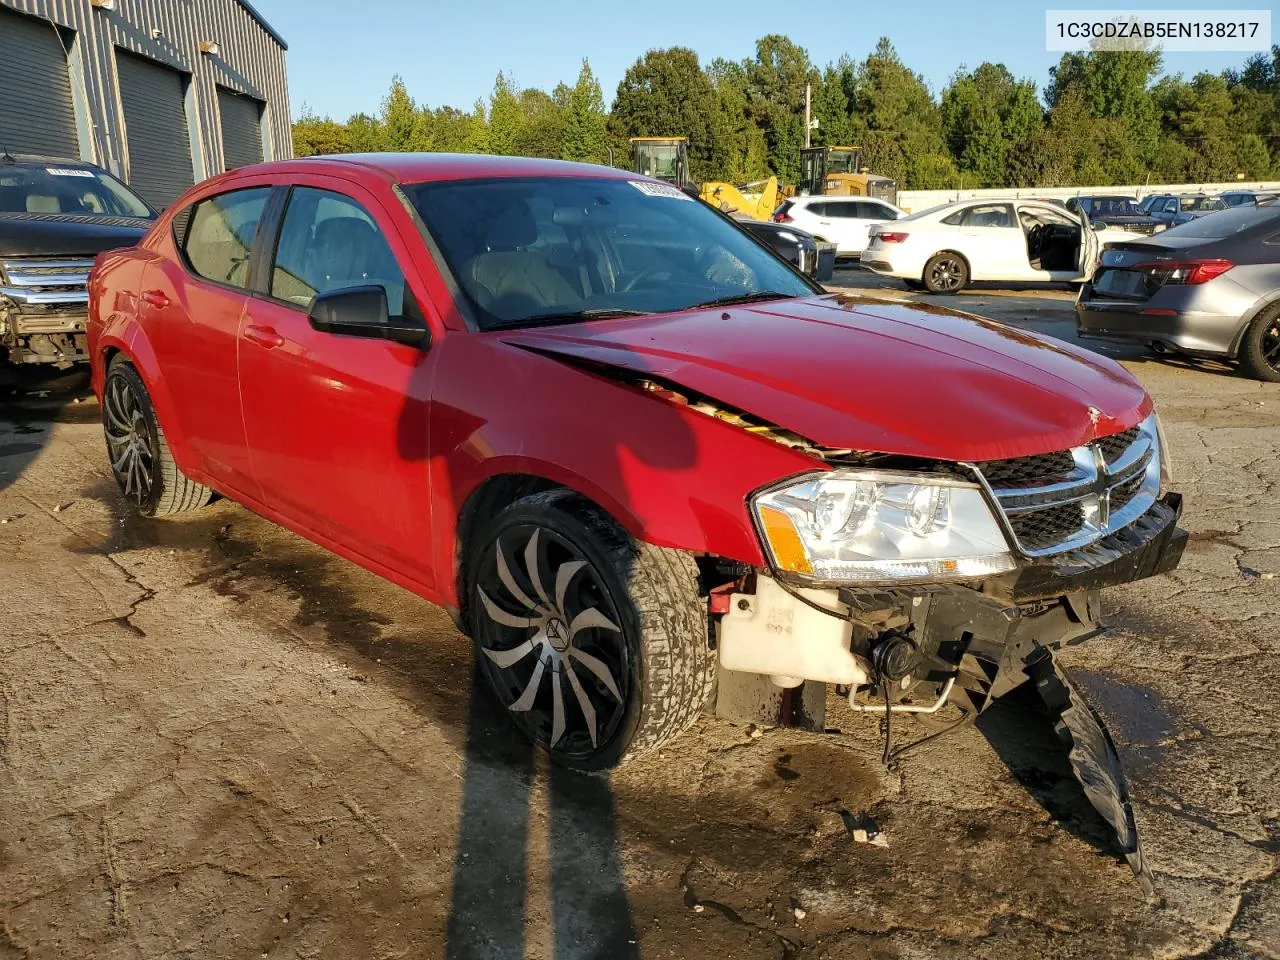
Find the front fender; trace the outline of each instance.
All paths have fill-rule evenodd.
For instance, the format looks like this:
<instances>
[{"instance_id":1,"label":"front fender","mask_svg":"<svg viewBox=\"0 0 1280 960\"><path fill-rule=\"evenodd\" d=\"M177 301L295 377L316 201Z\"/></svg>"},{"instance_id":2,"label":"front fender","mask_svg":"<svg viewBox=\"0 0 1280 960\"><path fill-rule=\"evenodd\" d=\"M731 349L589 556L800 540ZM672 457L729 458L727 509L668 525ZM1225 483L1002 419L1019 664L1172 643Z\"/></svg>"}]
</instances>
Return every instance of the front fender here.
<instances>
[{"instance_id":1,"label":"front fender","mask_svg":"<svg viewBox=\"0 0 1280 960\"><path fill-rule=\"evenodd\" d=\"M819 461L731 424L611 379L607 371L593 372L509 345L490 335L455 334L441 342L432 393L430 423L432 523L439 583L452 585L458 515L470 494L491 477L516 473L542 478L578 491L604 508L634 537L656 545L721 556L757 566L766 562L747 505L752 492L785 477L820 468Z\"/></svg>"}]
</instances>

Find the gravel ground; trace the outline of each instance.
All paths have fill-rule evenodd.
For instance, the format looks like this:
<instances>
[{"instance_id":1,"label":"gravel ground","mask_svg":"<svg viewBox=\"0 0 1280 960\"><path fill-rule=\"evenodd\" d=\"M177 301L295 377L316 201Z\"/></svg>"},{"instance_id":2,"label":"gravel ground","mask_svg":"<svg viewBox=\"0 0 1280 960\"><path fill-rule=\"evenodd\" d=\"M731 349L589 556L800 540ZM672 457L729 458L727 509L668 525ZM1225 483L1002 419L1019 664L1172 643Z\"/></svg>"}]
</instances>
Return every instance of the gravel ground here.
<instances>
[{"instance_id":1,"label":"gravel ground","mask_svg":"<svg viewBox=\"0 0 1280 960\"><path fill-rule=\"evenodd\" d=\"M1016 701L909 755L893 773L879 765L879 727L832 711L839 735L760 731L708 718L664 751L599 780L553 772L514 737L505 717L472 688L471 651L441 611L225 501L180 521L147 522L128 517L107 471L96 407L78 376L60 376L0 399L0 958L281 957L779 958L1280 957L1280 775L1277 644L1280 590L1280 386L1254 384L1212 364L1171 363L1118 349L1161 407L1193 540L1180 571L1109 593L1110 633L1062 654L1109 722L1129 772L1140 828L1162 899L1148 904L1080 794L1046 726ZM1038 330L1070 335L1069 291L977 291L950 302ZM906 296L860 271L841 269L838 286ZM903 720L902 740L935 728Z\"/></svg>"}]
</instances>

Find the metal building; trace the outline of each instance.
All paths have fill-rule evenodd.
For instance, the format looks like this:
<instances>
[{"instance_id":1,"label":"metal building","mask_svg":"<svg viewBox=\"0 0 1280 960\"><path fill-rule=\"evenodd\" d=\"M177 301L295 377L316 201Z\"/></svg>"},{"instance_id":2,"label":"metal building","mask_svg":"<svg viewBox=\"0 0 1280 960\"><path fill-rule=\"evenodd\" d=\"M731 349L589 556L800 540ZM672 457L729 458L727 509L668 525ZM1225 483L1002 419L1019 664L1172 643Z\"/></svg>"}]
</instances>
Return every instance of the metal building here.
<instances>
[{"instance_id":1,"label":"metal building","mask_svg":"<svg viewBox=\"0 0 1280 960\"><path fill-rule=\"evenodd\" d=\"M161 209L191 184L229 168L292 155L291 123L285 73L285 42L246 0L0 0L0 147L10 152L83 159L109 169Z\"/></svg>"}]
</instances>

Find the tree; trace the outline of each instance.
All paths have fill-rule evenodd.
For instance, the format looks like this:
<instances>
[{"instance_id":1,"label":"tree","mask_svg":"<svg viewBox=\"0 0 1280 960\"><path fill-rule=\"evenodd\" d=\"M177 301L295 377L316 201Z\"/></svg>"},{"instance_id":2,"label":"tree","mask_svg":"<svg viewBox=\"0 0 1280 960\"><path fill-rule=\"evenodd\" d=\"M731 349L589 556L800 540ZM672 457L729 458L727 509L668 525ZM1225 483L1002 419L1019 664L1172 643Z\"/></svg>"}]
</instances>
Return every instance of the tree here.
<instances>
[{"instance_id":1,"label":"tree","mask_svg":"<svg viewBox=\"0 0 1280 960\"><path fill-rule=\"evenodd\" d=\"M561 104L564 112L564 132L560 155L562 159L602 164L606 162L608 137L607 122L601 88L585 57L574 87L559 86L554 97L557 103Z\"/></svg>"},{"instance_id":2,"label":"tree","mask_svg":"<svg viewBox=\"0 0 1280 960\"><path fill-rule=\"evenodd\" d=\"M294 155L301 157L317 155L346 153L351 151L349 131L345 125L338 123L327 117L322 118L316 115L304 104L300 114L293 126L292 133Z\"/></svg>"},{"instance_id":3,"label":"tree","mask_svg":"<svg viewBox=\"0 0 1280 960\"><path fill-rule=\"evenodd\" d=\"M711 78L701 67L696 53L688 48L674 47L651 50L629 67L618 87L611 111L614 129L623 140L635 136L687 136L689 143L690 174L696 180L711 178L722 158L723 145L717 141L728 132L718 121L716 90Z\"/></svg>"},{"instance_id":4,"label":"tree","mask_svg":"<svg viewBox=\"0 0 1280 960\"><path fill-rule=\"evenodd\" d=\"M855 127L862 130L865 162L873 172L894 177L900 188L913 188L917 185L909 179L913 157L941 156L946 153L939 110L923 78L905 67L888 39L881 38L875 50L860 66L857 73L853 106ZM936 164L928 167L931 179L936 171ZM916 172L923 173L927 167L921 163Z\"/></svg>"},{"instance_id":5,"label":"tree","mask_svg":"<svg viewBox=\"0 0 1280 960\"><path fill-rule=\"evenodd\" d=\"M382 126L377 119L363 113L358 113L348 119L346 126L350 150L357 153L378 152L391 149L387 143Z\"/></svg>"},{"instance_id":6,"label":"tree","mask_svg":"<svg viewBox=\"0 0 1280 960\"><path fill-rule=\"evenodd\" d=\"M391 88L381 107L381 127L384 149L392 151L413 151L426 149L426 139L420 120L418 107L410 96L401 77L397 75L392 78Z\"/></svg>"},{"instance_id":7,"label":"tree","mask_svg":"<svg viewBox=\"0 0 1280 960\"><path fill-rule=\"evenodd\" d=\"M500 155L518 155L524 145L526 120L520 97L520 92L515 83L499 72L489 101L488 120L488 152Z\"/></svg>"},{"instance_id":8,"label":"tree","mask_svg":"<svg viewBox=\"0 0 1280 960\"><path fill-rule=\"evenodd\" d=\"M525 119L518 151L520 155L550 158L560 157L565 134L565 113L552 96L539 89L525 89L520 96L520 108Z\"/></svg>"},{"instance_id":9,"label":"tree","mask_svg":"<svg viewBox=\"0 0 1280 960\"><path fill-rule=\"evenodd\" d=\"M804 144L803 125L805 85L818 79L806 51L783 35L768 35L757 41L755 59L744 62L747 100L747 113L751 120L764 134L768 149L768 165L772 171L785 181L795 182L800 172L799 150Z\"/></svg>"},{"instance_id":10,"label":"tree","mask_svg":"<svg viewBox=\"0 0 1280 960\"><path fill-rule=\"evenodd\" d=\"M947 146L960 168L976 186L1004 186L1007 182L1010 150L1043 124L1043 111L1038 102L1034 82L1017 81L1003 65L984 63L971 73L957 73L942 94L940 110L942 126Z\"/></svg>"}]
</instances>

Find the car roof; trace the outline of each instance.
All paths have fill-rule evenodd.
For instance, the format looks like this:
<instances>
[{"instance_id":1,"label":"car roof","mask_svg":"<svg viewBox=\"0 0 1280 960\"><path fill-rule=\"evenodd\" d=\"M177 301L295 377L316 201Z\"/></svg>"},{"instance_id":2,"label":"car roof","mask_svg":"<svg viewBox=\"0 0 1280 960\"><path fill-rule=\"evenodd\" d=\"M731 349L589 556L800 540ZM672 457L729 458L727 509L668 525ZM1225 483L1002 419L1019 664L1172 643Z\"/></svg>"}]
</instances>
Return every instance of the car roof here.
<instances>
[{"instance_id":1,"label":"car roof","mask_svg":"<svg viewBox=\"0 0 1280 960\"><path fill-rule=\"evenodd\" d=\"M225 176L232 179L237 174L251 175L284 173L331 172L337 169L378 176L391 182L408 183L442 180L501 177L549 177L582 176L623 179L648 179L632 172L601 165L535 158L441 153L370 153L325 155L262 164L241 168Z\"/></svg>"},{"instance_id":2,"label":"car roof","mask_svg":"<svg viewBox=\"0 0 1280 960\"><path fill-rule=\"evenodd\" d=\"M22 166L43 166L56 165L60 167L97 170L102 169L93 163L77 159L28 154L7 154L13 163L3 159L6 154L0 154L0 167L15 165Z\"/></svg>"}]
</instances>

